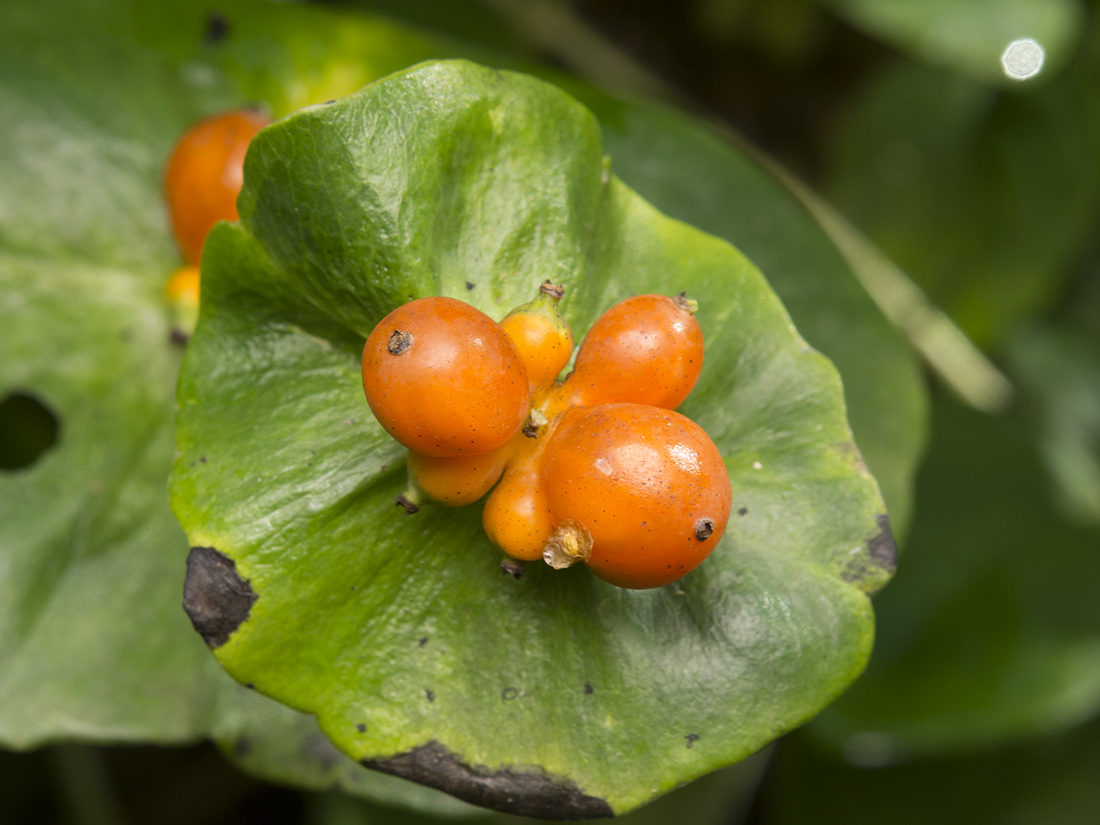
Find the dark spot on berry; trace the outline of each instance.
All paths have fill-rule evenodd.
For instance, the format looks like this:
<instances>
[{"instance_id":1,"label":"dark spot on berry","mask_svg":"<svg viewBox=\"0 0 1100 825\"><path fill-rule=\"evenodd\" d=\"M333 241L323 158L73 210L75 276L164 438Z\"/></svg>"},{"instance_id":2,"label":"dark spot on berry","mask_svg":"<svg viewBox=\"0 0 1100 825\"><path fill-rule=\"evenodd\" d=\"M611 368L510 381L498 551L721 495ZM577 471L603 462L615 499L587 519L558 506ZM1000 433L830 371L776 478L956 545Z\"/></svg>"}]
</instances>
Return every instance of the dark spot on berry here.
<instances>
[{"instance_id":1,"label":"dark spot on berry","mask_svg":"<svg viewBox=\"0 0 1100 825\"><path fill-rule=\"evenodd\" d=\"M704 517L696 522L694 526L694 534L697 540L701 542L707 540L714 532L714 523L712 519Z\"/></svg>"},{"instance_id":2,"label":"dark spot on berry","mask_svg":"<svg viewBox=\"0 0 1100 825\"><path fill-rule=\"evenodd\" d=\"M410 332L398 330L394 330L387 342L387 351L394 356L399 355L407 351L413 343L413 337Z\"/></svg>"}]
</instances>

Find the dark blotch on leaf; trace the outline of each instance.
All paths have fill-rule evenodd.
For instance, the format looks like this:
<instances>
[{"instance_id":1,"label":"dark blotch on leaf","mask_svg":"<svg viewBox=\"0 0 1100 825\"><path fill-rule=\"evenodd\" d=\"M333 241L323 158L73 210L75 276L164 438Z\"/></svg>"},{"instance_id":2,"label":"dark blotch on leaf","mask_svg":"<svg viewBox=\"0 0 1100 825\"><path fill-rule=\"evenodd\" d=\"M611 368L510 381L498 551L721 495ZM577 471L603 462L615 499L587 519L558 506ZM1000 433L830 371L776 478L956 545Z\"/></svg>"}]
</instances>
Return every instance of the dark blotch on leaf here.
<instances>
[{"instance_id":1,"label":"dark blotch on leaf","mask_svg":"<svg viewBox=\"0 0 1100 825\"><path fill-rule=\"evenodd\" d=\"M502 812L544 819L571 821L614 816L611 807L602 799L586 795L569 780L556 780L542 773L506 770L490 773L476 771L439 743L431 742L408 752L386 759L362 761L364 766L439 789L469 803Z\"/></svg>"},{"instance_id":2,"label":"dark blotch on leaf","mask_svg":"<svg viewBox=\"0 0 1100 825\"><path fill-rule=\"evenodd\" d=\"M694 743L700 739L700 735L693 733L685 735L686 743L686 747L689 749L693 747Z\"/></svg>"},{"instance_id":3,"label":"dark blotch on leaf","mask_svg":"<svg viewBox=\"0 0 1100 825\"><path fill-rule=\"evenodd\" d=\"M356 726L357 731L360 733L366 733L367 726L363 723L358 723Z\"/></svg>"},{"instance_id":4,"label":"dark blotch on leaf","mask_svg":"<svg viewBox=\"0 0 1100 825\"><path fill-rule=\"evenodd\" d=\"M896 569L898 557L897 547L887 514L880 514L876 520L881 531L870 539L867 545L871 558L882 568L892 574Z\"/></svg>"},{"instance_id":5,"label":"dark blotch on leaf","mask_svg":"<svg viewBox=\"0 0 1100 825\"><path fill-rule=\"evenodd\" d=\"M429 702L434 702L435 696L435 692L429 689L425 689L425 695Z\"/></svg>"},{"instance_id":6,"label":"dark blotch on leaf","mask_svg":"<svg viewBox=\"0 0 1100 825\"><path fill-rule=\"evenodd\" d=\"M319 734L312 734L302 740L299 751L304 759L317 765L324 771L331 771L337 764L341 757L340 753L326 736Z\"/></svg>"},{"instance_id":7,"label":"dark blotch on leaf","mask_svg":"<svg viewBox=\"0 0 1100 825\"><path fill-rule=\"evenodd\" d=\"M228 20L224 13L216 9L210 11L207 15L202 40L205 45L215 45L221 42L227 37L229 30L229 25Z\"/></svg>"},{"instance_id":8,"label":"dark blotch on leaf","mask_svg":"<svg viewBox=\"0 0 1100 825\"><path fill-rule=\"evenodd\" d=\"M184 607L195 629L211 648L217 648L226 642L231 634L247 619L252 605L258 598L251 588L249 581L243 580L237 572L233 561L212 547L192 547L187 560L187 574L184 587Z\"/></svg>"},{"instance_id":9,"label":"dark blotch on leaf","mask_svg":"<svg viewBox=\"0 0 1100 825\"><path fill-rule=\"evenodd\" d=\"M526 565L520 561L505 559L501 561L500 566L502 573L513 576L517 580L521 578L526 571Z\"/></svg>"},{"instance_id":10,"label":"dark blotch on leaf","mask_svg":"<svg viewBox=\"0 0 1100 825\"><path fill-rule=\"evenodd\" d=\"M747 507L742 507L738 509L738 515L742 516L747 515L749 511Z\"/></svg>"},{"instance_id":11,"label":"dark blotch on leaf","mask_svg":"<svg viewBox=\"0 0 1100 825\"><path fill-rule=\"evenodd\" d=\"M396 499L395 505L403 507L406 511L406 515L412 515L419 512L420 507L401 494Z\"/></svg>"},{"instance_id":12,"label":"dark blotch on leaf","mask_svg":"<svg viewBox=\"0 0 1100 825\"><path fill-rule=\"evenodd\" d=\"M475 287L475 284L471 282L467 281L465 283L465 287L468 291L472 291Z\"/></svg>"},{"instance_id":13,"label":"dark blotch on leaf","mask_svg":"<svg viewBox=\"0 0 1100 825\"><path fill-rule=\"evenodd\" d=\"M513 687L509 687L502 690L501 695L502 701L508 701L516 699L519 694L519 690Z\"/></svg>"},{"instance_id":14,"label":"dark blotch on leaf","mask_svg":"<svg viewBox=\"0 0 1100 825\"><path fill-rule=\"evenodd\" d=\"M387 342L387 351L391 354L396 356L401 354L409 349L413 342L413 337L410 332L398 330L394 330Z\"/></svg>"},{"instance_id":15,"label":"dark blotch on leaf","mask_svg":"<svg viewBox=\"0 0 1100 825\"><path fill-rule=\"evenodd\" d=\"M594 693L594 687L590 684L586 683L584 686L584 693L587 695Z\"/></svg>"},{"instance_id":16,"label":"dark blotch on leaf","mask_svg":"<svg viewBox=\"0 0 1100 825\"><path fill-rule=\"evenodd\" d=\"M841 576L844 581L863 584L867 590L872 591L885 584L884 571L888 576L893 574L896 569L898 553L896 544L888 518L884 513L877 517L878 531L865 542L867 554L859 553L848 563Z\"/></svg>"}]
</instances>

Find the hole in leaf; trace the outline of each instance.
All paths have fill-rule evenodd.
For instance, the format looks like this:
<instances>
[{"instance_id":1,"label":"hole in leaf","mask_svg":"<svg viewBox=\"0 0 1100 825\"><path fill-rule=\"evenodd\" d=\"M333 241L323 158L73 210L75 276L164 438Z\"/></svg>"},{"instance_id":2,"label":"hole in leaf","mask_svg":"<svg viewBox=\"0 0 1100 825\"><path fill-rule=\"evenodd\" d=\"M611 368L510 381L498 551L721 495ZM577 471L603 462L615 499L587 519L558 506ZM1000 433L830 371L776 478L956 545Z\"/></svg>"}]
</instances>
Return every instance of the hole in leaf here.
<instances>
[{"instance_id":1,"label":"hole in leaf","mask_svg":"<svg viewBox=\"0 0 1100 825\"><path fill-rule=\"evenodd\" d=\"M14 392L0 397L0 471L11 471L23 469L30 466L47 450L57 443L60 426L58 418L42 401L30 394L19 392Z\"/></svg>"}]
</instances>

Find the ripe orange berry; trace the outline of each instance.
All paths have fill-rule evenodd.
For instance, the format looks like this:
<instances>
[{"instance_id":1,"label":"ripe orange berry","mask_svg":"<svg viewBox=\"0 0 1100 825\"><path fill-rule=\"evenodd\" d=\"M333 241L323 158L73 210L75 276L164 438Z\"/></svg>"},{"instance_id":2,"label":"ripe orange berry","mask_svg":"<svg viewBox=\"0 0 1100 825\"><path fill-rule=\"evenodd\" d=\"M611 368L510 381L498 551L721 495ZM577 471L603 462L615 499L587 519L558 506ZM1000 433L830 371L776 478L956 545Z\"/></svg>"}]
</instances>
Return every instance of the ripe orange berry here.
<instances>
[{"instance_id":1,"label":"ripe orange berry","mask_svg":"<svg viewBox=\"0 0 1100 825\"><path fill-rule=\"evenodd\" d=\"M548 385L554 381L568 362L572 354L573 338L568 324L557 309L564 289L547 281L541 285L539 295L532 301L514 310L501 321L501 325L515 343L524 361L532 388Z\"/></svg>"},{"instance_id":2,"label":"ripe orange berry","mask_svg":"<svg viewBox=\"0 0 1100 825\"><path fill-rule=\"evenodd\" d=\"M428 456L449 457L488 452L504 445L525 422L529 406L528 381L524 364L511 338L488 316L462 301L443 296L418 299L395 309L378 324L367 339L362 355L362 376L366 397L374 414L390 434L410 450Z\"/></svg>"},{"instance_id":3,"label":"ripe orange berry","mask_svg":"<svg viewBox=\"0 0 1100 825\"><path fill-rule=\"evenodd\" d=\"M565 390L571 405L584 406L620 402L629 402L673 409L686 399L698 379L703 361L704 349L702 333L694 314L696 305L682 296L674 298L656 295L642 295L623 301L609 309L591 327L578 352L574 370L566 380Z\"/></svg>"},{"instance_id":4,"label":"ripe orange berry","mask_svg":"<svg viewBox=\"0 0 1100 825\"><path fill-rule=\"evenodd\" d=\"M238 220L236 200L242 186L244 157L251 138L270 121L265 115L253 109L243 109L213 116L202 121L186 131L173 149L166 169L166 192L173 228L178 242L189 262L198 265L205 237L214 224L221 220Z\"/></svg>"},{"instance_id":5,"label":"ripe orange berry","mask_svg":"<svg viewBox=\"0 0 1100 825\"><path fill-rule=\"evenodd\" d=\"M509 455L508 444L490 452L452 457L425 456L409 450L407 460L407 468L412 489L404 494L406 500L416 503L421 496L440 504L457 507L473 503L483 497L501 477Z\"/></svg>"},{"instance_id":6,"label":"ripe orange berry","mask_svg":"<svg viewBox=\"0 0 1100 825\"><path fill-rule=\"evenodd\" d=\"M502 479L486 500L482 516L483 527L490 540L507 555L520 560L534 560L542 558L544 544L554 528L547 502L540 489L539 470L539 456L546 441L541 433L538 439L530 438L521 434L513 439L513 447L511 459Z\"/></svg>"},{"instance_id":7,"label":"ripe orange berry","mask_svg":"<svg viewBox=\"0 0 1100 825\"><path fill-rule=\"evenodd\" d=\"M540 483L558 530L553 538L566 541L566 556L580 556L597 576L613 584L631 588L653 588L679 579L699 564L718 545L729 519L732 495L729 476L718 448L698 425L678 413L651 406L626 403L571 409L564 413L540 460Z\"/></svg>"}]
</instances>

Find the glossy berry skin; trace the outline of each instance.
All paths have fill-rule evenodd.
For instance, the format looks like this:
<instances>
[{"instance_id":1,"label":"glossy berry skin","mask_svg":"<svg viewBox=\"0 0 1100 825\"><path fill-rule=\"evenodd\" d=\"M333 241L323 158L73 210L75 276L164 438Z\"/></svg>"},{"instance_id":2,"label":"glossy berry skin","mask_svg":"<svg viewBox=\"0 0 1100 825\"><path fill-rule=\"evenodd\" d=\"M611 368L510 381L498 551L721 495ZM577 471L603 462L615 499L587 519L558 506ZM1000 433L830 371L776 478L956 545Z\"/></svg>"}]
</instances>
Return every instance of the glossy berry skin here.
<instances>
[{"instance_id":1,"label":"glossy berry skin","mask_svg":"<svg viewBox=\"0 0 1100 825\"><path fill-rule=\"evenodd\" d=\"M244 157L251 139L270 119L256 110L243 109L212 116L191 127L178 141L169 159L165 177L167 199L175 236L188 261L193 264L199 264L204 238L214 224L221 220L238 220L236 200L242 186Z\"/></svg>"},{"instance_id":2,"label":"glossy berry skin","mask_svg":"<svg viewBox=\"0 0 1100 825\"><path fill-rule=\"evenodd\" d=\"M482 516L483 527L490 540L507 555L520 560L535 560L542 557L544 544L554 526L548 505L540 487L539 472L539 459L542 449L548 442L543 433L536 439L521 435L513 439L513 448L508 466L499 484L493 489L484 506Z\"/></svg>"},{"instance_id":3,"label":"glossy berry skin","mask_svg":"<svg viewBox=\"0 0 1100 825\"><path fill-rule=\"evenodd\" d=\"M628 402L674 409L686 399L698 379L703 361L704 349L702 332L694 314L694 303L681 297L673 298L657 295L642 295L622 301L605 312L590 328L578 352L574 370L567 379L565 387L571 405L584 406L618 402Z\"/></svg>"},{"instance_id":4,"label":"glossy berry skin","mask_svg":"<svg viewBox=\"0 0 1100 825\"><path fill-rule=\"evenodd\" d=\"M547 386L553 382L564 368L572 355L573 341L571 329L558 310L557 306L562 296L562 287L546 282L540 287L540 293L533 301L516 309L501 321L501 325L517 345L526 366L529 380L533 389Z\"/></svg>"},{"instance_id":5,"label":"glossy berry skin","mask_svg":"<svg viewBox=\"0 0 1100 825\"><path fill-rule=\"evenodd\" d=\"M614 585L636 589L657 587L679 579L699 564L717 546L726 528L731 508L731 487L728 473L717 447L698 425L674 411L639 404L612 404L572 409L564 414L540 461L541 486L556 524L569 520L583 526L592 538L591 556L585 562L596 575Z\"/></svg>"},{"instance_id":6,"label":"glossy berry skin","mask_svg":"<svg viewBox=\"0 0 1100 825\"><path fill-rule=\"evenodd\" d=\"M426 456L449 457L489 452L503 446L525 422L529 406L528 380L522 359L510 337L488 316L460 300L443 297L417 299L394 310L378 324L367 339L362 355L362 373L365 395L376 417L389 433L408 449Z\"/></svg>"},{"instance_id":7,"label":"glossy berry skin","mask_svg":"<svg viewBox=\"0 0 1100 825\"><path fill-rule=\"evenodd\" d=\"M507 446L488 452L445 458L423 455L410 451L407 458L407 466L410 479L418 493L430 500L446 506L463 506L477 501L492 489L503 473L508 457Z\"/></svg>"}]
</instances>

